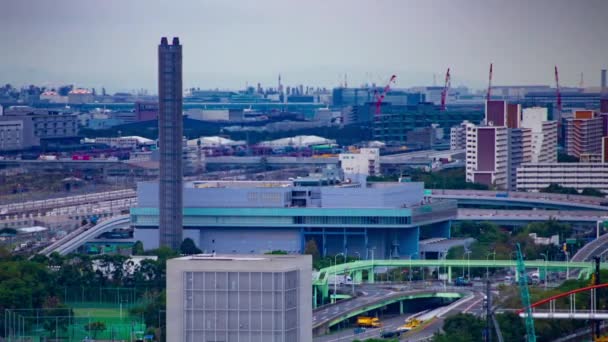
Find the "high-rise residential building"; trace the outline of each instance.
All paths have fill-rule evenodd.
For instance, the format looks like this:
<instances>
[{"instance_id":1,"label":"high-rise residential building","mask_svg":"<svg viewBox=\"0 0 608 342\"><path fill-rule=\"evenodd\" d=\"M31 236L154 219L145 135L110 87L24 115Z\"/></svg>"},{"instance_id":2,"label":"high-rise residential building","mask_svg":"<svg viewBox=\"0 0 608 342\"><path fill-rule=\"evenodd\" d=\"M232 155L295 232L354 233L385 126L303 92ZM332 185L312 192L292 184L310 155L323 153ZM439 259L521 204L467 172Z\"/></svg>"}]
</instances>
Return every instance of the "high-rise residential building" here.
<instances>
[{"instance_id":1,"label":"high-rise residential building","mask_svg":"<svg viewBox=\"0 0 608 342\"><path fill-rule=\"evenodd\" d=\"M602 69L601 72L601 90L603 91L606 89L607 85L607 71L606 69Z\"/></svg>"},{"instance_id":2,"label":"high-rise residential building","mask_svg":"<svg viewBox=\"0 0 608 342\"><path fill-rule=\"evenodd\" d=\"M172 45L168 44L167 38L163 37L158 48L159 124L160 173L159 186L159 245L167 246L177 250L182 242L182 203L183 199L182 195L183 189L182 184L183 172L182 159L183 137L182 98L182 48L177 37L173 38Z\"/></svg>"},{"instance_id":3,"label":"high-rise residential building","mask_svg":"<svg viewBox=\"0 0 608 342\"><path fill-rule=\"evenodd\" d=\"M602 148L601 161L604 163L608 163L608 136L606 136L602 138Z\"/></svg>"},{"instance_id":4,"label":"high-rise residential building","mask_svg":"<svg viewBox=\"0 0 608 342\"><path fill-rule=\"evenodd\" d=\"M357 174L371 176L376 176L380 175L380 154L378 148L361 148L358 153L345 153L339 154L339 158L342 170L346 174Z\"/></svg>"},{"instance_id":5,"label":"high-rise residential building","mask_svg":"<svg viewBox=\"0 0 608 342\"><path fill-rule=\"evenodd\" d=\"M450 130L450 150L461 150L466 148L467 136L467 127L474 124L466 120L457 126L453 126Z\"/></svg>"},{"instance_id":6,"label":"high-rise residential building","mask_svg":"<svg viewBox=\"0 0 608 342\"><path fill-rule=\"evenodd\" d=\"M574 112L574 117L566 119L565 136L565 146L567 154L579 158L581 154L588 153L597 154L601 153L601 139L603 136L603 117L590 110L579 110Z\"/></svg>"},{"instance_id":7,"label":"high-rise residential building","mask_svg":"<svg viewBox=\"0 0 608 342\"><path fill-rule=\"evenodd\" d=\"M271 342L305 342L312 341L312 260L310 255L207 255L203 254L167 260L167 341L200 342L222 341L229 342L248 341Z\"/></svg>"},{"instance_id":8,"label":"high-rise residential building","mask_svg":"<svg viewBox=\"0 0 608 342\"><path fill-rule=\"evenodd\" d=\"M523 128L527 128L531 129L532 139L531 162L536 163L552 163L557 162L557 139L558 129L557 122L552 120L548 120L548 109L540 107L523 108L520 125Z\"/></svg>"},{"instance_id":9,"label":"high-rise residential building","mask_svg":"<svg viewBox=\"0 0 608 342\"><path fill-rule=\"evenodd\" d=\"M521 105L517 104L510 104L506 101L502 100L492 100L486 101L485 118L486 124L492 126L505 126L509 128L519 128L520 121Z\"/></svg>"},{"instance_id":10,"label":"high-rise residential building","mask_svg":"<svg viewBox=\"0 0 608 342\"><path fill-rule=\"evenodd\" d=\"M522 164L531 162L532 156L532 131L528 128L510 128L507 130L508 136L508 166L507 189L514 191L516 190L516 182L517 168L521 166Z\"/></svg>"},{"instance_id":11,"label":"high-rise residential building","mask_svg":"<svg viewBox=\"0 0 608 342\"><path fill-rule=\"evenodd\" d=\"M508 162L509 152L508 141L509 141L507 128L503 126L481 126L467 125L466 152L466 178L467 182L473 182L482 184L499 189L506 189L508 185Z\"/></svg>"},{"instance_id":12,"label":"high-rise residential building","mask_svg":"<svg viewBox=\"0 0 608 342\"><path fill-rule=\"evenodd\" d=\"M496 189L504 190L509 189L513 191L516 187L516 178L517 168L521 165L532 161L535 147L539 151L544 148L551 153L549 145L551 138L543 139L543 126L547 130L545 134L550 135L550 123L543 125L546 119L546 110L539 115L529 115L525 122L520 104L510 104L506 101L500 100L491 100L486 102L486 110L484 124L477 126L470 124L462 124L466 129L466 178L468 182L474 182L484 184ZM534 130L538 131L537 142L538 146L533 145L533 134ZM553 154L557 148L553 145ZM458 134L459 128L453 130Z\"/></svg>"}]
</instances>

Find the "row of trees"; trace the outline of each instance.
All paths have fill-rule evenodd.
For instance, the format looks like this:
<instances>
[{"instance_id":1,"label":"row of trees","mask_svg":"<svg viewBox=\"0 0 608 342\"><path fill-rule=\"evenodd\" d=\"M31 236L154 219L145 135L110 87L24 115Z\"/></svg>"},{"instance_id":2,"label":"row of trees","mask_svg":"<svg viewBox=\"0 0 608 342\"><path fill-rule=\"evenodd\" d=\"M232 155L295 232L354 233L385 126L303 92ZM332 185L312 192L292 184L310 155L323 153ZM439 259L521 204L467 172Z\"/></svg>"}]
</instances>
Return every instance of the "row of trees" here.
<instances>
[{"instance_id":1,"label":"row of trees","mask_svg":"<svg viewBox=\"0 0 608 342\"><path fill-rule=\"evenodd\" d=\"M564 194L577 195L581 195L599 197L605 197L606 195L601 191L594 188L584 188L580 194L577 189L569 187L564 187L558 184L550 184L549 186L540 190L541 192L548 193Z\"/></svg>"},{"instance_id":2,"label":"row of trees","mask_svg":"<svg viewBox=\"0 0 608 342\"><path fill-rule=\"evenodd\" d=\"M130 298L136 305L131 308L131 313L143 318L148 327L158 328L160 315L165 309L166 260L179 255L169 248L161 248L145 253L157 257L143 260L138 264L133 263L128 257L121 255L104 255L94 256L75 254L64 256L54 253L49 256L37 255L30 260L17 256L13 256L5 248L0 248L0 313L4 314L6 309L42 309L45 316L54 316L54 312L63 311L63 317L68 309L66 301L80 296L81 290L83 298L102 300L94 295L98 289L113 288L126 290L137 298ZM4 333L5 320L0 318L0 335ZM143 251L143 247L140 242L133 247L139 252ZM57 326L61 328L62 324L53 320L49 327ZM189 247L186 242L184 247Z\"/></svg>"},{"instance_id":3,"label":"row of trees","mask_svg":"<svg viewBox=\"0 0 608 342\"><path fill-rule=\"evenodd\" d=\"M546 255L548 259L561 260L565 257L559 247L554 245L536 245L529 233L536 233L538 237L550 237L557 234L560 238L561 242L572 235L572 227L568 224L562 223L556 220L548 220L550 221L532 223L522 227L513 228L511 231L504 229L497 225L489 222L478 222L466 221L454 225L452 231L452 237L470 237L476 239L468 248L471 252L470 259L484 259L488 258L505 259L514 259L513 252L517 243L519 243L526 258L530 260L541 259ZM464 257L465 249L462 247L456 247L449 250L447 257L451 259L459 259Z\"/></svg>"}]
</instances>

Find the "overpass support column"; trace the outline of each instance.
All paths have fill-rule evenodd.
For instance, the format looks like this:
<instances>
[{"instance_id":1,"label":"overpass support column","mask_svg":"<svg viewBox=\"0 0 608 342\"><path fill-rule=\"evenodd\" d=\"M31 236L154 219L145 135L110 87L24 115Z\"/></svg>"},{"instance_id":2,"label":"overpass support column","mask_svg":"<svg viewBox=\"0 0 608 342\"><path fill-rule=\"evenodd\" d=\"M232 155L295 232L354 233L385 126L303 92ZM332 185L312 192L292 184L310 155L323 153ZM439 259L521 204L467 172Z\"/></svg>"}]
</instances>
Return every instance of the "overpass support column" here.
<instances>
[{"instance_id":1,"label":"overpass support column","mask_svg":"<svg viewBox=\"0 0 608 342\"><path fill-rule=\"evenodd\" d=\"M362 275L362 271L353 271L352 279L355 284L361 283L363 279Z\"/></svg>"},{"instance_id":2,"label":"overpass support column","mask_svg":"<svg viewBox=\"0 0 608 342\"><path fill-rule=\"evenodd\" d=\"M400 315L403 315L404 313L404 301L402 300L399 302L400 306Z\"/></svg>"},{"instance_id":3,"label":"overpass support column","mask_svg":"<svg viewBox=\"0 0 608 342\"><path fill-rule=\"evenodd\" d=\"M449 266L447 268L447 272L448 274L447 275L448 283L451 283L452 281L452 268L453 267Z\"/></svg>"},{"instance_id":4,"label":"overpass support column","mask_svg":"<svg viewBox=\"0 0 608 342\"><path fill-rule=\"evenodd\" d=\"M372 266L369 270L368 268L368 283L373 284L374 282L374 269Z\"/></svg>"}]
</instances>

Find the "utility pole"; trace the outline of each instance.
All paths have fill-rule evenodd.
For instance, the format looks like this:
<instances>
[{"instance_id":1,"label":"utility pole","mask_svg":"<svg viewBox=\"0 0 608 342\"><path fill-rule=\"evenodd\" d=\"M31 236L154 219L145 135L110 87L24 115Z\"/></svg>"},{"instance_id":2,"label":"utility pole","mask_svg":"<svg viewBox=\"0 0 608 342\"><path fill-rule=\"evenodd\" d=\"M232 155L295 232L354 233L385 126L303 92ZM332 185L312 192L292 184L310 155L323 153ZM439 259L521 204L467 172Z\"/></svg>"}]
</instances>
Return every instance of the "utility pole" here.
<instances>
[{"instance_id":1,"label":"utility pole","mask_svg":"<svg viewBox=\"0 0 608 342\"><path fill-rule=\"evenodd\" d=\"M487 279L486 282L486 299L485 303L486 307L486 322L485 341L487 342L491 342L492 340L491 323L492 316L491 291L491 283L489 279Z\"/></svg>"}]
</instances>

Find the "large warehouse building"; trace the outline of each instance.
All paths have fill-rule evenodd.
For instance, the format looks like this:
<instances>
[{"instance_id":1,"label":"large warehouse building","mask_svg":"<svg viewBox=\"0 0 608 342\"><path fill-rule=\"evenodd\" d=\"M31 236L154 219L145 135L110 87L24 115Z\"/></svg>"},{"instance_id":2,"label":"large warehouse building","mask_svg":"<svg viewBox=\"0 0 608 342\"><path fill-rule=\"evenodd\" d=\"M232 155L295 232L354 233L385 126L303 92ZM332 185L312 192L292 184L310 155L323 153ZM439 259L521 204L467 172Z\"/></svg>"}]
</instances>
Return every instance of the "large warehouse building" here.
<instances>
[{"instance_id":1,"label":"large warehouse building","mask_svg":"<svg viewBox=\"0 0 608 342\"><path fill-rule=\"evenodd\" d=\"M423 183L392 183L352 184L339 186L309 187L294 186L294 182L243 182L199 181L185 184L183 217L184 238L190 237L205 253L250 254L261 254L274 250L283 250L292 253L303 253L307 241L314 239L322 255L333 255L339 253L364 258L406 258L418 256L418 240L433 237L450 237L450 221L455 218L457 209L455 201L425 200ZM136 240L142 241L146 249L158 248L158 184L154 182L145 182L138 185L138 207L131 208L131 218Z\"/></svg>"}]
</instances>

